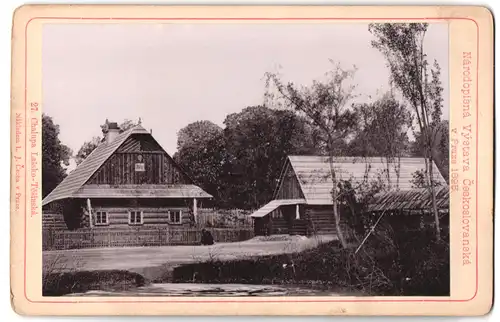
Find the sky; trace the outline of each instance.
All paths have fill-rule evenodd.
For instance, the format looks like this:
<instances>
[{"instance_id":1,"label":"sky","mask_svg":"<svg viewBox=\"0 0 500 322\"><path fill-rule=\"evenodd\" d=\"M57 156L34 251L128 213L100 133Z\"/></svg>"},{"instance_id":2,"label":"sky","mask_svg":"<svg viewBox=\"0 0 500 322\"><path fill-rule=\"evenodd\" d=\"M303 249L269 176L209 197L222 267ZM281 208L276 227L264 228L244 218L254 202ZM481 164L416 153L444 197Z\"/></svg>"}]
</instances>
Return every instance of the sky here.
<instances>
[{"instance_id":1,"label":"sky","mask_svg":"<svg viewBox=\"0 0 500 322\"><path fill-rule=\"evenodd\" d=\"M330 59L340 63L343 68L351 68L354 64L358 69L354 77L358 99L365 102L378 98L388 90L389 73L383 55L371 46L372 37L365 23L244 24L238 23L168 24L138 22L133 24L46 24L43 29L42 50L42 83L43 109L60 127L59 139L76 153L83 143L95 136L102 135L100 126L106 119L119 123L126 119L137 120L141 118L143 127L152 131L155 138L170 155L175 154L178 131L190 123L200 120L209 120L222 126L225 117L246 107L264 103L265 84L264 73L279 70L285 80L307 86L315 79L321 78L331 67ZM441 66L444 100L443 118L448 119L449 112L448 69L448 25L443 23L429 25L424 45L430 60L436 59Z\"/></svg>"}]
</instances>

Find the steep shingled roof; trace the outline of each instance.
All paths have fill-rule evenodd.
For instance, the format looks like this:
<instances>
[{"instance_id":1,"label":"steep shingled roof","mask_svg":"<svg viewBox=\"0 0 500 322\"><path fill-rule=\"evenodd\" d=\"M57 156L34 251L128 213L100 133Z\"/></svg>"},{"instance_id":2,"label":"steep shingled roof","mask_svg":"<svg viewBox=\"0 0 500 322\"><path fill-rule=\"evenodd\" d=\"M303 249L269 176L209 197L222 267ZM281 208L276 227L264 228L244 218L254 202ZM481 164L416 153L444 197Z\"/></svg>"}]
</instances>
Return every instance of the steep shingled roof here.
<instances>
[{"instance_id":1,"label":"steep shingled roof","mask_svg":"<svg viewBox=\"0 0 500 322\"><path fill-rule=\"evenodd\" d=\"M388 191L375 196L374 200L368 205L368 211L374 212L377 211L405 211L418 210L431 209L432 205L432 199L429 190L425 188L420 188L404 191ZM436 205L439 210L448 210L449 206L449 190L448 186L440 186L435 188L436 198Z\"/></svg>"},{"instance_id":2,"label":"steep shingled roof","mask_svg":"<svg viewBox=\"0 0 500 322\"><path fill-rule=\"evenodd\" d=\"M326 156L289 156L288 159L298 179L305 198L308 204L314 204L318 205L327 204L331 204L331 190L330 165ZM347 180L351 179L352 183L375 180L387 166L384 160L379 157L372 158L350 157L336 157L334 161L334 166L338 179ZM399 182L398 186L400 190L409 190L414 189L412 185L413 173L418 170L422 170L426 167L424 158L400 158ZM433 165L435 180L443 185L447 184L435 164ZM396 186L396 172L392 165L389 170L391 180L391 186ZM383 179L387 179L384 175Z\"/></svg>"},{"instance_id":3,"label":"steep shingled roof","mask_svg":"<svg viewBox=\"0 0 500 322\"><path fill-rule=\"evenodd\" d=\"M138 134L146 134L150 135L151 134L140 125L137 125L118 135L114 140L109 143L100 143L81 164L74 170L48 195L43 199L42 204L44 206L54 201L72 197L78 197L77 193L80 189L91 177L113 154L131 135Z\"/></svg>"}]
</instances>

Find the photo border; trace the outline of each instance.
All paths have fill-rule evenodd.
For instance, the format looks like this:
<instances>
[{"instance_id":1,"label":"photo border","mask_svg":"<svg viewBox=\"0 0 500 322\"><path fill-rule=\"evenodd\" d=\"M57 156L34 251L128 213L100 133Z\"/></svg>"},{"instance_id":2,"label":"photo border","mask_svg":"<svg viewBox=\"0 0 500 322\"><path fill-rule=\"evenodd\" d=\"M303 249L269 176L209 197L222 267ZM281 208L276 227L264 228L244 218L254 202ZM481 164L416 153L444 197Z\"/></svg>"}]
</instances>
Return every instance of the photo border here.
<instances>
[{"instance_id":1,"label":"photo border","mask_svg":"<svg viewBox=\"0 0 500 322\"><path fill-rule=\"evenodd\" d=\"M399 21L410 22L438 22L454 20L469 21L475 25L476 42L475 47L477 51L475 62L476 66L474 83L475 87L475 127L475 181L479 182L479 145L480 86L479 81L480 55L480 23L474 18L469 16L407 17L390 17L386 18L376 17L271 17L132 17L123 16L119 17L87 17L39 15L30 18L24 25L24 112L27 118L29 108L28 95L28 51L28 39L30 23L34 21L49 21L68 20L117 22L124 21L155 21L160 22L177 21L194 22L207 21L231 21L236 22L243 21L265 21L269 22L284 21L290 22L297 21L323 21L327 22L340 21L395 22ZM24 172L25 189L24 202L24 255L23 270L24 276L23 285L24 297L29 303L44 304L74 304L78 303L87 304L124 304L131 303L150 304L173 303L222 303L256 303L368 303L420 303L424 302L445 303L470 302L477 297L479 289L479 252L480 248L479 227L479 184L475 184L475 216L471 216L475 222L475 282L474 293L470 298L458 299L453 299L451 294L445 297L417 296L413 297L403 296L399 299L378 297L362 298L364 297L350 298L335 297L322 299L278 299L266 297L259 299L254 298L250 299L230 297L214 297L219 300L205 300L195 297L179 300L167 297L163 300L147 300L148 297L143 297L138 301L136 296L124 301L122 296L118 301L101 297L97 300L81 299L53 301L45 300L38 301L29 299L27 289L27 245L28 241L27 230L29 195L27 180L27 171L25 167ZM29 123L26 121L24 125L26 131L24 136L25 142L24 159L27 164ZM412 7L396 6L403 10L408 10ZM455 246L450 242L450 257L452 248L460 246ZM34 9L40 6L22 6ZM486 73L484 78L490 79L490 74ZM476 16L485 13L475 11ZM146 5L140 5L134 7L151 7ZM478 7L468 7L472 9L485 9ZM336 6L322 6L330 9ZM437 9L441 7L422 6ZM447 77L451 80L451 70ZM449 97L452 98L451 85ZM450 281L452 267L450 262ZM450 102L450 114L453 109ZM21 218L13 219L11 215L12 222ZM487 244L482 247L493 247ZM341 310L335 313L346 313ZM274 6L275 9L284 6ZM119 5L110 7L124 7ZM448 42L452 40L450 34ZM453 7L463 9L466 7ZM382 311L388 311L385 307ZM451 53L447 52L449 58ZM13 113L15 104L13 102Z\"/></svg>"}]
</instances>

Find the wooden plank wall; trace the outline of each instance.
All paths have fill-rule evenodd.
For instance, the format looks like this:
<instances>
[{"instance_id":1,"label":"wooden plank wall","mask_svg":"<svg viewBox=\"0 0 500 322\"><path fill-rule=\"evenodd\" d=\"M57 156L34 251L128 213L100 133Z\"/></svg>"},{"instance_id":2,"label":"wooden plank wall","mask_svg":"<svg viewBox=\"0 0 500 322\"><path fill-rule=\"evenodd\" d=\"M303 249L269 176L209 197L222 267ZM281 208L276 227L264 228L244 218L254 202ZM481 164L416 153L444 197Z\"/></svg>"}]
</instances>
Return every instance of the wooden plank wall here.
<instances>
[{"instance_id":1,"label":"wooden plank wall","mask_svg":"<svg viewBox=\"0 0 500 322\"><path fill-rule=\"evenodd\" d=\"M186 184L191 183L188 177L182 173L171 157L154 142L146 138L134 137L128 139L118 151L110 157L92 177L89 181L90 184L109 184L113 185L128 184ZM145 171L135 171L135 167L136 163L144 163Z\"/></svg>"},{"instance_id":2,"label":"wooden plank wall","mask_svg":"<svg viewBox=\"0 0 500 322\"><path fill-rule=\"evenodd\" d=\"M280 185L275 199L297 199L304 198L300 185L293 169L289 162L286 167L283 179Z\"/></svg>"},{"instance_id":3,"label":"wooden plank wall","mask_svg":"<svg viewBox=\"0 0 500 322\"><path fill-rule=\"evenodd\" d=\"M94 229L106 229L109 227L123 228L132 227L152 227L173 225L176 226L191 226L190 210L187 208L174 207L164 208L143 208L139 207L134 209L134 211L143 211L143 225L129 225L129 214L130 208L125 208L115 207L111 208L97 207L93 211L106 211L108 214L108 225L96 225ZM168 211L175 211L178 210L182 211L181 223L170 223Z\"/></svg>"},{"instance_id":4,"label":"wooden plank wall","mask_svg":"<svg viewBox=\"0 0 500 322\"><path fill-rule=\"evenodd\" d=\"M112 185L129 184L179 184L188 183L188 181L176 167L170 161L163 153L116 153L97 171L89 181L90 184L108 184ZM135 164L137 163L144 163L145 171L135 171ZM139 162L138 156L141 156L142 160Z\"/></svg>"}]
</instances>

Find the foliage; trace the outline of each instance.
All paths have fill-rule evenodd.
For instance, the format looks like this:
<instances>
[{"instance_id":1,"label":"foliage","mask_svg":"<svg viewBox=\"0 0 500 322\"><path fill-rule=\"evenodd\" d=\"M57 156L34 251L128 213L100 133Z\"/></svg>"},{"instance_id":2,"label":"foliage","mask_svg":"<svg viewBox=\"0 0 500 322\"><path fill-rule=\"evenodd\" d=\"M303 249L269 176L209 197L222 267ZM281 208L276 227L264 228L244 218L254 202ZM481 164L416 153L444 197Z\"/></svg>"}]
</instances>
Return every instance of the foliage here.
<instances>
[{"instance_id":1,"label":"foliage","mask_svg":"<svg viewBox=\"0 0 500 322\"><path fill-rule=\"evenodd\" d=\"M228 195L232 202L233 207L248 209L254 209L269 201L277 184L284 161L288 155L301 154L315 154L316 150L310 130L304 120L289 111L278 111L260 106L244 108L241 112L228 115L225 121L224 137L229 166L225 181L231 188Z\"/></svg>"},{"instance_id":2,"label":"foliage","mask_svg":"<svg viewBox=\"0 0 500 322\"><path fill-rule=\"evenodd\" d=\"M426 188L428 185L426 180L425 171L423 170L418 170L413 173L412 174L412 178L410 181L412 185L412 188ZM438 181L433 181L433 182L434 187L438 187L442 184Z\"/></svg>"},{"instance_id":3,"label":"foliage","mask_svg":"<svg viewBox=\"0 0 500 322\"><path fill-rule=\"evenodd\" d=\"M386 94L380 99L372 103L366 104L359 104L354 107L358 122L358 127L353 139L349 143L349 151L351 156L372 157L380 157L385 166L384 175L390 189L394 182L397 189L399 184L400 158L406 156L409 144L408 133L412 120L410 111L404 105L400 103L390 94ZM392 169L398 178L391 178Z\"/></svg>"},{"instance_id":4,"label":"foliage","mask_svg":"<svg viewBox=\"0 0 500 322\"><path fill-rule=\"evenodd\" d=\"M73 293L82 293L93 290L104 291L118 291L131 289L146 285L148 281L141 275L137 273L124 270L106 270L84 271L74 269L74 270L63 272L57 270L43 275L43 296L61 296Z\"/></svg>"},{"instance_id":5,"label":"foliage","mask_svg":"<svg viewBox=\"0 0 500 322\"><path fill-rule=\"evenodd\" d=\"M53 122L53 119L49 116L43 113L42 118L42 197L44 197L50 193L64 178L67 175L65 170L62 165L69 166L69 159L72 153L70 149L59 140L59 126Z\"/></svg>"},{"instance_id":6,"label":"foliage","mask_svg":"<svg viewBox=\"0 0 500 322\"><path fill-rule=\"evenodd\" d=\"M358 128L353 139L349 143L351 156L374 157L381 157L394 158L404 156L409 143L409 139L407 134L412 122L411 114L408 110L406 106L400 103L391 94L387 94L373 103L365 104L359 104L354 106L358 121Z\"/></svg>"},{"instance_id":7,"label":"foliage","mask_svg":"<svg viewBox=\"0 0 500 322\"><path fill-rule=\"evenodd\" d=\"M80 149L78 151L75 157L75 161L78 166L83 160L87 158L94 149L101 143L102 139L101 137L95 136L89 141L84 142Z\"/></svg>"},{"instance_id":8,"label":"foliage","mask_svg":"<svg viewBox=\"0 0 500 322\"><path fill-rule=\"evenodd\" d=\"M340 225L340 216L338 207L337 174L333 164L333 158L343 154L339 147L345 146L346 141L356 126L356 115L348 104L355 97L354 92L355 86L352 82L356 69L345 70L338 64L331 62L335 65L326 75L326 81L314 81L311 86L299 88L291 82L284 82L278 73L266 73L266 85L268 89L266 95L274 104L294 111L300 115L305 116L310 123L321 136L329 156L330 174L332 182L332 205L336 226L337 234L343 247L348 246Z\"/></svg>"},{"instance_id":9,"label":"foliage","mask_svg":"<svg viewBox=\"0 0 500 322\"><path fill-rule=\"evenodd\" d=\"M435 126L441 122L442 106L442 87L440 79L441 70L436 60L431 68L424 50L424 41L428 23L374 23L369 25L369 30L376 38L372 43L373 47L379 50L385 57L391 73L391 81L401 92L403 96L411 105L416 116L419 131L422 137L424 155L426 166L424 170L425 175L431 195L433 212L435 217L436 239L440 240L439 216L436 204L436 199L433 181L433 149L440 134L440 127Z\"/></svg>"},{"instance_id":10,"label":"foliage","mask_svg":"<svg viewBox=\"0 0 500 322\"><path fill-rule=\"evenodd\" d=\"M211 213L203 213L199 214L198 219L205 215L207 219L203 220L198 220L202 227L213 228L244 228L246 227L252 229L253 223L249 216L252 212L238 209L219 209Z\"/></svg>"},{"instance_id":11,"label":"foliage","mask_svg":"<svg viewBox=\"0 0 500 322\"><path fill-rule=\"evenodd\" d=\"M218 200L224 199L225 186L222 179L227 157L225 156L224 141L222 128L209 121L200 121L189 124L178 132L178 150L173 157L176 162L188 173L195 183L199 185L205 190L213 195Z\"/></svg>"},{"instance_id":12,"label":"foliage","mask_svg":"<svg viewBox=\"0 0 500 322\"><path fill-rule=\"evenodd\" d=\"M365 215L367 212L367 207L373 200L376 194L387 189L387 187L381 173L375 180L368 180L366 179L361 182L354 182L352 180L343 180L339 182L339 204L340 212L344 214L349 227L353 229L354 237L358 239L366 234L368 228L372 226L373 223Z\"/></svg>"},{"instance_id":13,"label":"foliage","mask_svg":"<svg viewBox=\"0 0 500 322\"><path fill-rule=\"evenodd\" d=\"M180 149L189 147L200 148L206 148L207 143L218 136L222 134L222 128L214 123L204 120L206 121L199 121L189 124L183 128L178 132L177 148Z\"/></svg>"},{"instance_id":14,"label":"foliage","mask_svg":"<svg viewBox=\"0 0 500 322\"><path fill-rule=\"evenodd\" d=\"M337 241L322 244L315 248L300 252L296 251L288 254L265 256L233 260L211 260L206 262L181 265L173 270L173 282L225 283L281 284L302 285L309 287L312 294L326 290L351 294L398 296L450 296L450 286L449 248L447 244L429 241L433 228L429 227L421 231L412 231L394 228L386 221L368 240L359 253L355 254L350 250L341 247Z\"/></svg>"},{"instance_id":15,"label":"foliage","mask_svg":"<svg viewBox=\"0 0 500 322\"><path fill-rule=\"evenodd\" d=\"M104 139L99 136L95 136L89 141L84 142L80 149L78 151L75 157L75 161L77 165L78 165L86 159L90 154ZM122 132L127 130L137 125L138 124L129 119L125 119L119 126ZM101 125L102 129L105 125Z\"/></svg>"},{"instance_id":16,"label":"foliage","mask_svg":"<svg viewBox=\"0 0 500 322\"><path fill-rule=\"evenodd\" d=\"M433 158L441 174L445 179L448 183L449 177L449 120L444 120L438 123L431 126L437 129L433 130L437 135L433 143L432 150ZM412 156L419 157L423 157L425 154L425 145L423 141L423 137L420 132L415 133L415 139L413 143L412 141L411 152Z\"/></svg>"},{"instance_id":17,"label":"foliage","mask_svg":"<svg viewBox=\"0 0 500 322\"><path fill-rule=\"evenodd\" d=\"M173 158L189 173L193 180L207 191L217 197L217 207L232 207L246 209L254 209L269 201L279 178L281 168L287 155L296 154L314 154L318 151L315 146L314 134L304 119L300 118L290 111L279 111L260 106L244 108L241 112L228 115L224 122L225 128L223 129L208 121L201 121L190 124L179 132L178 145L178 151Z\"/></svg>"}]
</instances>

